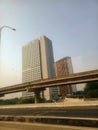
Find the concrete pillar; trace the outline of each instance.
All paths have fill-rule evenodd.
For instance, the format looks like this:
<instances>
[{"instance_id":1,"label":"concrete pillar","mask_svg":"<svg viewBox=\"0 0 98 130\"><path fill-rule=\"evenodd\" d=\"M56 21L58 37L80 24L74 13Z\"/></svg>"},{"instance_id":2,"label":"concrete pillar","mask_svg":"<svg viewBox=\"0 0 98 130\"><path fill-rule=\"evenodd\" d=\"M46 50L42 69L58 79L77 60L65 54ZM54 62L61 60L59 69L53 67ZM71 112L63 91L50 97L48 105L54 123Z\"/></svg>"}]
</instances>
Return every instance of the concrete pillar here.
<instances>
[{"instance_id":1,"label":"concrete pillar","mask_svg":"<svg viewBox=\"0 0 98 130\"><path fill-rule=\"evenodd\" d=\"M40 94L41 90L39 89L35 89L34 92L35 97L34 95L35 101L35 103L39 103L40 101Z\"/></svg>"},{"instance_id":2,"label":"concrete pillar","mask_svg":"<svg viewBox=\"0 0 98 130\"><path fill-rule=\"evenodd\" d=\"M45 98L44 94L44 90L42 90L42 98L44 99Z\"/></svg>"},{"instance_id":3,"label":"concrete pillar","mask_svg":"<svg viewBox=\"0 0 98 130\"><path fill-rule=\"evenodd\" d=\"M4 94L0 94L0 97L6 96Z\"/></svg>"}]
</instances>

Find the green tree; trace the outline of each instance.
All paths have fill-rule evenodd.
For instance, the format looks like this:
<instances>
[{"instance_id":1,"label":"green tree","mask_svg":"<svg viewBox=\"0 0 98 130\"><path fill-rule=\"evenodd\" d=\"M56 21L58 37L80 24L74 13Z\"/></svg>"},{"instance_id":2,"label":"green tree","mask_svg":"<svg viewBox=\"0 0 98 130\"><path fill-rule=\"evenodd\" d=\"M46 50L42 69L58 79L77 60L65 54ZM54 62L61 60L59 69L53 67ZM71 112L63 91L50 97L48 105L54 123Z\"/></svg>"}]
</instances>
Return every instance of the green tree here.
<instances>
[{"instance_id":1,"label":"green tree","mask_svg":"<svg viewBox=\"0 0 98 130\"><path fill-rule=\"evenodd\" d=\"M4 100L0 99L0 105L3 105L3 101Z\"/></svg>"},{"instance_id":2,"label":"green tree","mask_svg":"<svg viewBox=\"0 0 98 130\"><path fill-rule=\"evenodd\" d=\"M21 97L18 102L18 104L25 104L34 103L34 97L30 96L31 97Z\"/></svg>"},{"instance_id":3,"label":"green tree","mask_svg":"<svg viewBox=\"0 0 98 130\"><path fill-rule=\"evenodd\" d=\"M84 89L84 96L88 98L98 98L98 82L89 82L91 83L87 83Z\"/></svg>"},{"instance_id":4,"label":"green tree","mask_svg":"<svg viewBox=\"0 0 98 130\"><path fill-rule=\"evenodd\" d=\"M74 96L79 98L83 98L84 96L84 91L76 91L75 93L74 91Z\"/></svg>"},{"instance_id":5,"label":"green tree","mask_svg":"<svg viewBox=\"0 0 98 130\"><path fill-rule=\"evenodd\" d=\"M8 99L2 100L4 99L0 100L0 105L6 105L17 104L17 103L19 99L17 98L13 98L15 99Z\"/></svg>"}]
</instances>

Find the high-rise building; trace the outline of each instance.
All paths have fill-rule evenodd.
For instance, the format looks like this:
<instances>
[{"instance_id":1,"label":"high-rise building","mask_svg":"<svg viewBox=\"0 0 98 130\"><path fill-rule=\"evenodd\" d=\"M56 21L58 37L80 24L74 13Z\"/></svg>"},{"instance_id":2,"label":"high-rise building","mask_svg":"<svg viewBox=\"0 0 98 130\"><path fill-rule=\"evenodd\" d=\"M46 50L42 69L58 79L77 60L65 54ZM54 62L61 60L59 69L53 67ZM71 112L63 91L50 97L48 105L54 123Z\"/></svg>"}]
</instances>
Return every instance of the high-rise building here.
<instances>
[{"instance_id":1,"label":"high-rise building","mask_svg":"<svg viewBox=\"0 0 98 130\"><path fill-rule=\"evenodd\" d=\"M28 43L27 45L23 46L22 51L22 81L25 82L33 81L37 80L50 78L55 77L54 59L53 53L52 42L52 41L45 36L41 36L40 39L37 39ZM50 88L46 88L46 89L44 93L45 98L48 99L54 98L53 97L58 95L58 89L56 87L52 87Z\"/></svg>"},{"instance_id":2,"label":"high-rise building","mask_svg":"<svg viewBox=\"0 0 98 130\"><path fill-rule=\"evenodd\" d=\"M40 52L41 54L40 49L40 45L39 40L35 40L30 42L26 45L24 47L23 45L22 52L22 82L26 82L31 81L38 80L42 79L41 62L41 59Z\"/></svg>"},{"instance_id":3,"label":"high-rise building","mask_svg":"<svg viewBox=\"0 0 98 130\"><path fill-rule=\"evenodd\" d=\"M55 62L55 66L56 74L57 77L68 76L68 75L73 73L73 69L72 64L71 57L65 57ZM61 95L66 96L64 95L72 94L75 90L76 92L76 86L74 85L62 85L64 86L60 86L59 89L59 95Z\"/></svg>"}]
</instances>

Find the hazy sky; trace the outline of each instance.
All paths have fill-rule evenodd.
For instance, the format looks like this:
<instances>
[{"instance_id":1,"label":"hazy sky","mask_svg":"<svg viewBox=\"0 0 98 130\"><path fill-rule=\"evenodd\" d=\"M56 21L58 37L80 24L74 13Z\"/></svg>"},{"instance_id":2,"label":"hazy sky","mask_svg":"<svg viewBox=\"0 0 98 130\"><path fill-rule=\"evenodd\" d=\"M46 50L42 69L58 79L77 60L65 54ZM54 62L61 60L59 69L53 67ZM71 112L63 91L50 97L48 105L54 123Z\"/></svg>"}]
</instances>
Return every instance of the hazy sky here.
<instances>
[{"instance_id":1,"label":"hazy sky","mask_svg":"<svg viewBox=\"0 0 98 130\"><path fill-rule=\"evenodd\" d=\"M22 54L22 46L28 42L35 39L40 37L41 35L45 35L52 40L53 44L54 55L55 61L63 57L70 56L72 59L73 66L74 68L74 72L85 71L89 70L98 69L98 0L0 0L0 26L6 25L9 26L16 28L16 32L9 29L5 28L2 30L1 37L1 46L0 50L1 54L1 58L0 65L2 69L0 73L1 73L0 82L0 86L7 86L13 84L19 83L21 82Z\"/></svg>"}]
</instances>

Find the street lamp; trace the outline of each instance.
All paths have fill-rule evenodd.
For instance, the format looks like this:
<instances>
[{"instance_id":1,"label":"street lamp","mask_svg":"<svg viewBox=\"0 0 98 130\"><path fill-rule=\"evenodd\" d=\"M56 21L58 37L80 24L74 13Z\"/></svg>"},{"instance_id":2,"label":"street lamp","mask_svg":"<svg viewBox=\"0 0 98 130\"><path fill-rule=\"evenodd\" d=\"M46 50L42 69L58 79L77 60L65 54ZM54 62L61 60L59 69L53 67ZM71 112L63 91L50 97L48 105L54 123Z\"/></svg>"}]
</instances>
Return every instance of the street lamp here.
<instances>
[{"instance_id":1,"label":"street lamp","mask_svg":"<svg viewBox=\"0 0 98 130\"><path fill-rule=\"evenodd\" d=\"M0 49L1 47L1 34L3 29L6 28L10 29L14 31L16 31L16 29L9 26L1 26L0 29ZM0 50L0 79L1 77L1 72L2 68L1 65L2 67L1 63L2 59L1 58L2 58L1 53L1 48Z\"/></svg>"},{"instance_id":2,"label":"street lamp","mask_svg":"<svg viewBox=\"0 0 98 130\"><path fill-rule=\"evenodd\" d=\"M8 28L14 31L16 31L16 29L9 26L1 26L0 29L0 47L1 45L1 33L4 28Z\"/></svg>"}]
</instances>

